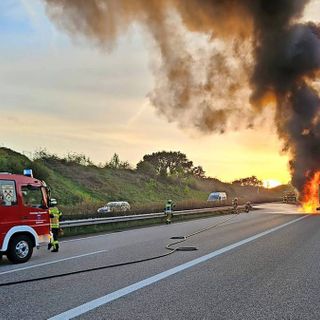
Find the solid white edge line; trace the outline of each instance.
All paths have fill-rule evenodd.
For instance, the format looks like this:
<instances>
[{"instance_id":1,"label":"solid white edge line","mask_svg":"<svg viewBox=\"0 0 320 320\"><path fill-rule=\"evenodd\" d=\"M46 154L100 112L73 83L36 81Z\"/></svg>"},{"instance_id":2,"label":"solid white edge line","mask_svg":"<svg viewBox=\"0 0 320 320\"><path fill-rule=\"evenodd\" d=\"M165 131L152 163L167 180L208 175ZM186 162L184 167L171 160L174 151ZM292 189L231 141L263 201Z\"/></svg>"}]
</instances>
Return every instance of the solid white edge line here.
<instances>
[{"instance_id":1,"label":"solid white edge line","mask_svg":"<svg viewBox=\"0 0 320 320\"><path fill-rule=\"evenodd\" d=\"M72 319L83 314L88 312L94 309L118 299L138 290L164 279L177 273L183 271L196 265L204 262L224 253L262 237L299 221L309 216L307 215L296 219L281 225L255 235L235 243L222 248L178 266L170 269L123 288L113 292L106 295L83 304L79 306L52 317L47 320L61 320Z\"/></svg>"},{"instance_id":2,"label":"solid white edge line","mask_svg":"<svg viewBox=\"0 0 320 320\"><path fill-rule=\"evenodd\" d=\"M6 271L0 273L0 276L6 274L21 271L34 268L48 265L70 260L84 257L100 253L106 252L109 250L99 250L101 251L97 251L84 254L70 257L60 259L56 260L33 265L20 268L13 269Z\"/></svg>"}]
</instances>

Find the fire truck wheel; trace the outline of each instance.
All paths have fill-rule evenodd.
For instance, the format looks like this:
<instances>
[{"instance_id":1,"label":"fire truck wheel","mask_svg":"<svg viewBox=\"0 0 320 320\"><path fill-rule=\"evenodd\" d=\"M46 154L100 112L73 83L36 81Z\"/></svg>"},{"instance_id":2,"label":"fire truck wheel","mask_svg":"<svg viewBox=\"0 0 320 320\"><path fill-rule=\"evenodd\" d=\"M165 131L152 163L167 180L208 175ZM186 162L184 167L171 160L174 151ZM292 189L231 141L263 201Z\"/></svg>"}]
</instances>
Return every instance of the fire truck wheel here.
<instances>
[{"instance_id":1,"label":"fire truck wheel","mask_svg":"<svg viewBox=\"0 0 320 320\"><path fill-rule=\"evenodd\" d=\"M9 245L7 253L7 259L13 263L23 263L29 260L33 252L33 247L31 239L26 235L18 235L11 239Z\"/></svg>"}]
</instances>

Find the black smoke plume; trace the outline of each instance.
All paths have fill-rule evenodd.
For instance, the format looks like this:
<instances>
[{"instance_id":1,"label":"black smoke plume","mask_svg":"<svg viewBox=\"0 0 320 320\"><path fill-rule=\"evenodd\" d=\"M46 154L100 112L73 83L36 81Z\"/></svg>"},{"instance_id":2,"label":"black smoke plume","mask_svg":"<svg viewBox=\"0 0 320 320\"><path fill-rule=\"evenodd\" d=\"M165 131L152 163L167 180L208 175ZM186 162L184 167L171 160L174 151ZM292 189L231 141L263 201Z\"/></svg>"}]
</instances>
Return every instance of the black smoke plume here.
<instances>
[{"instance_id":1,"label":"black smoke plume","mask_svg":"<svg viewBox=\"0 0 320 320\"><path fill-rule=\"evenodd\" d=\"M45 0L49 16L73 37L84 36L103 46L112 46L120 35L124 33L132 24L137 23L150 33L157 45L162 59L161 67L155 71L156 86L149 96L154 106L170 120L176 121L183 125L192 125L204 132L223 132L228 129L237 127L237 123L241 122L251 126L255 118L267 107L275 107L275 122L279 136L284 141L284 150L289 152L291 158L290 165L293 183L301 192L305 183L320 167L320 102L319 95L314 85L320 70L320 27L312 23L303 24L299 22L308 1L304 0L89 0ZM194 53L187 39L190 34L195 38L202 37L206 39L207 49ZM250 88L252 93L246 94L246 88ZM217 40L222 41L223 45L217 45Z\"/></svg>"}]
</instances>

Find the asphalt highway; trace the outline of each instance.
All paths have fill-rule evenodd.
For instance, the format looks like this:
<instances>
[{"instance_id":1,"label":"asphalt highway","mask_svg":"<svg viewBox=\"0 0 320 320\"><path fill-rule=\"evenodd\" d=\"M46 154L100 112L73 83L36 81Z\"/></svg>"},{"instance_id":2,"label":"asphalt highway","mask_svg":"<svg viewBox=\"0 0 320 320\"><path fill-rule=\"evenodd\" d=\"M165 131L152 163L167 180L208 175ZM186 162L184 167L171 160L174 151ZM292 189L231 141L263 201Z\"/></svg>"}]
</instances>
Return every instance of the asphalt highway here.
<instances>
[{"instance_id":1,"label":"asphalt highway","mask_svg":"<svg viewBox=\"0 0 320 320\"><path fill-rule=\"evenodd\" d=\"M58 278L0 288L0 319L184 319L320 319L319 291L320 285L319 269L320 265L320 216L300 214L295 206L280 204L259 205L259 210L234 216L222 216L105 234L67 239L61 242L60 253L49 253L44 246L36 251L28 263L13 266L4 257L0 264L0 283L29 279L140 259L155 256L167 252L165 246L170 243L173 236L184 236L228 220L224 223L191 237L181 245L198 247L196 251L178 251L164 258L141 263Z\"/></svg>"}]
</instances>

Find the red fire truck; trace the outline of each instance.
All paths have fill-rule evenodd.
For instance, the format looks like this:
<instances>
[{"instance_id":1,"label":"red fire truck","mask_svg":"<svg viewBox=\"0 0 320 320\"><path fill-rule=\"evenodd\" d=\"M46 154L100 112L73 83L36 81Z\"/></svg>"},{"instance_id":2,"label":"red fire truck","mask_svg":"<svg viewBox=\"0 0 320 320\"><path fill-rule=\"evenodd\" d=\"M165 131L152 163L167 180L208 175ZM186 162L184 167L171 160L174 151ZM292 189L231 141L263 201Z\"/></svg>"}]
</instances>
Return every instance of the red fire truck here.
<instances>
[{"instance_id":1,"label":"red fire truck","mask_svg":"<svg viewBox=\"0 0 320 320\"><path fill-rule=\"evenodd\" d=\"M29 176L4 173L0 173L0 255L6 255L9 260L14 263L22 263L29 260L33 252L34 247L39 248L40 243L48 242L50 238L49 197L49 191L45 183L32 177L32 171L27 171Z\"/></svg>"}]
</instances>

